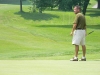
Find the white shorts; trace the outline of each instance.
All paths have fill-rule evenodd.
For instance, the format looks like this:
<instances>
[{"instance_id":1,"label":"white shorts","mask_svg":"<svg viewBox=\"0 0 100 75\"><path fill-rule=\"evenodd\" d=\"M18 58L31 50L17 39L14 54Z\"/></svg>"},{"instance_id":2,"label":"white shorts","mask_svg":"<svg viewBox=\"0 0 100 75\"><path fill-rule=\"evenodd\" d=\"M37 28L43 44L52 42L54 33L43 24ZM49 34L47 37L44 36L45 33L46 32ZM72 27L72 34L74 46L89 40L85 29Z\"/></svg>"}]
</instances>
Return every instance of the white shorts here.
<instances>
[{"instance_id":1,"label":"white shorts","mask_svg":"<svg viewBox=\"0 0 100 75\"><path fill-rule=\"evenodd\" d=\"M75 30L73 35L72 44L75 45L85 45L85 37L86 31L84 30Z\"/></svg>"}]
</instances>

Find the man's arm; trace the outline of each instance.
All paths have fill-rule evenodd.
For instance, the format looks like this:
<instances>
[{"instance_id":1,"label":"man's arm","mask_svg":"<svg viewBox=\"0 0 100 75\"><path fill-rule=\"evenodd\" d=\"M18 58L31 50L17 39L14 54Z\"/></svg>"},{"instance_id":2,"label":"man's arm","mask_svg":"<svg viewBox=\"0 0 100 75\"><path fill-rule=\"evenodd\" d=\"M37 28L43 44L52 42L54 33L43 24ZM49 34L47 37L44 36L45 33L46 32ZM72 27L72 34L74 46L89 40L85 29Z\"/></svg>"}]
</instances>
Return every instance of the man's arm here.
<instances>
[{"instance_id":1,"label":"man's arm","mask_svg":"<svg viewBox=\"0 0 100 75\"><path fill-rule=\"evenodd\" d=\"M74 23L73 26L72 30L70 34L72 36L74 32L74 31L76 28L77 24Z\"/></svg>"},{"instance_id":2,"label":"man's arm","mask_svg":"<svg viewBox=\"0 0 100 75\"><path fill-rule=\"evenodd\" d=\"M75 30L78 23L78 19L79 17L80 16L76 15L73 25L72 31L71 31L70 35L72 36L74 32L74 30Z\"/></svg>"}]
</instances>

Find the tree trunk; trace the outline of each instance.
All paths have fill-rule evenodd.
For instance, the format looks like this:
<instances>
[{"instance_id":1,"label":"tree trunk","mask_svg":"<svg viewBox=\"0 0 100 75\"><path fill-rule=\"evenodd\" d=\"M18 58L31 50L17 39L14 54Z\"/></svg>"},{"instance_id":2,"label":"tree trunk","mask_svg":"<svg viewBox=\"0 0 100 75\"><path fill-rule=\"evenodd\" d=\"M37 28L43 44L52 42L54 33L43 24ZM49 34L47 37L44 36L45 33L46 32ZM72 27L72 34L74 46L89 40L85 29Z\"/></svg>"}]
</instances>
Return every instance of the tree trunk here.
<instances>
[{"instance_id":1,"label":"tree trunk","mask_svg":"<svg viewBox=\"0 0 100 75\"><path fill-rule=\"evenodd\" d=\"M20 12L22 12L22 0L20 0Z\"/></svg>"},{"instance_id":2,"label":"tree trunk","mask_svg":"<svg viewBox=\"0 0 100 75\"><path fill-rule=\"evenodd\" d=\"M100 9L100 0L98 0L98 9Z\"/></svg>"},{"instance_id":3,"label":"tree trunk","mask_svg":"<svg viewBox=\"0 0 100 75\"><path fill-rule=\"evenodd\" d=\"M85 15L86 14L86 10L90 0L86 0L84 1L83 10L83 14Z\"/></svg>"}]
</instances>

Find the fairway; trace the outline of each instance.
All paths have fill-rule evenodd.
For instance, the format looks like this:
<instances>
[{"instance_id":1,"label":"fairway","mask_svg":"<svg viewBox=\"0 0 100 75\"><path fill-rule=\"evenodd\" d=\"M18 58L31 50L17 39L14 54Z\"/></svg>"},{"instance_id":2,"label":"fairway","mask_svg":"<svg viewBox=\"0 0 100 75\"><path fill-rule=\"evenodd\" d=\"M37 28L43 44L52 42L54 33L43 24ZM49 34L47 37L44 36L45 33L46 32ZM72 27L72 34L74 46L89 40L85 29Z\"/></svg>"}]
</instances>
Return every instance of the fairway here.
<instances>
[{"instance_id":1,"label":"fairway","mask_svg":"<svg viewBox=\"0 0 100 75\"><path fill-rule=\"evenodd\" d=\"M100 62L98 61L91 61L83 62L77 61L79 62L74 62L63 60L0 60L0 75L100 75Z\"/></svg>"}]
</instances>

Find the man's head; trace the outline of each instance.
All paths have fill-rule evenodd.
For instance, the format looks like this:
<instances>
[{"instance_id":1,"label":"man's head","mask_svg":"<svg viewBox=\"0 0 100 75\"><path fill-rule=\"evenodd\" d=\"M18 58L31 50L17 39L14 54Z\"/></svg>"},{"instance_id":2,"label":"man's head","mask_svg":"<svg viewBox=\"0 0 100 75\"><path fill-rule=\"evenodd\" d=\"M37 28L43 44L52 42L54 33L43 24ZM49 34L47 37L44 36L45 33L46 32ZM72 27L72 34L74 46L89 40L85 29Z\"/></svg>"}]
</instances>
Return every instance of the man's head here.
<instances>
[{"instance_id":1,"label":"man's head","mask_svg":"<svg viewBox=\"0 0 100 75\"><path fill-rule=\"evenodd\" d=\"M74 7L74 13L76 14L80 12L81 12L81 7L77 5Z\"/></svg>"}]
</instances>

